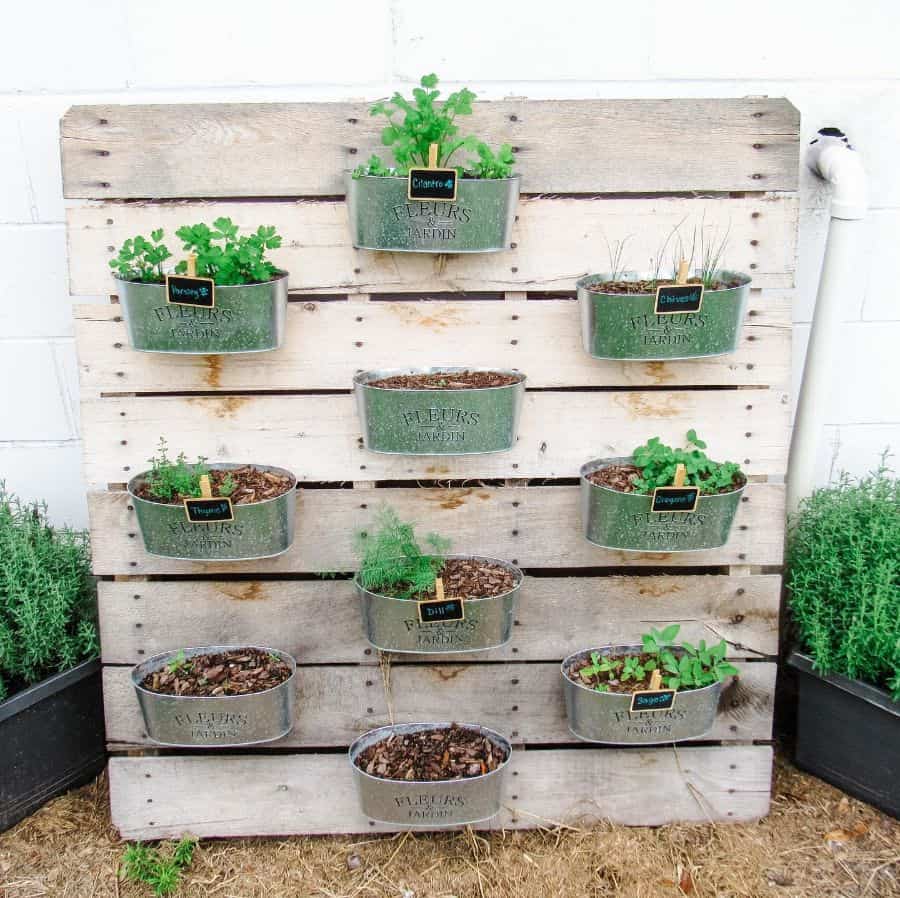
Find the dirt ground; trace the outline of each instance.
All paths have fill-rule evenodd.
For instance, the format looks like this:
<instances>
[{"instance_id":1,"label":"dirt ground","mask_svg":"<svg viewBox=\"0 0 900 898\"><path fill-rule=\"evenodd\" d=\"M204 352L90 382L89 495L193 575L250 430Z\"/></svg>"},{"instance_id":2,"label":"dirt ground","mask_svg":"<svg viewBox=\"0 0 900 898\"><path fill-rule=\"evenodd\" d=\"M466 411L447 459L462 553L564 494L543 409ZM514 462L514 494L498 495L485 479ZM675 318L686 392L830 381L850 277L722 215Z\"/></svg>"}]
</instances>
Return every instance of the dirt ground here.
<instances>
[{"instance_id":1,"label":"dirt ground","mask_svg":"<svg viewBox=\"0 0 900 898\"><path fill-rule=\"evenodd\" d=\"M670 898L884 898L900 896L900 823L779 761L771 816L755 824L629 828L607 825L586 829L427 836L409 834L361 840L348 837L215 841L203 842L176 895L180 898L424 898L537 898L550 895L570 898ZM0 837L0 898L133 898L152 894L147 887L118 881L116 873L123 846L109 822L105 776L95 783L60 799Z\"/></svg>"}]
</instances>

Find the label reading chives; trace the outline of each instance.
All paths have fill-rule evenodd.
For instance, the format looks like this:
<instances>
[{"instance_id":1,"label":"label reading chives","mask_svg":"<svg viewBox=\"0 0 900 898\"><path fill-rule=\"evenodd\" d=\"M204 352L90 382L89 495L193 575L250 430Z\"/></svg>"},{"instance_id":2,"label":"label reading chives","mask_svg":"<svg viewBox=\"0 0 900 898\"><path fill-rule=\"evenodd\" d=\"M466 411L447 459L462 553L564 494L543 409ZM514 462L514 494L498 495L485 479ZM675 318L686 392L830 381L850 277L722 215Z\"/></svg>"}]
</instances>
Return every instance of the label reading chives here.
<instances>
[{"instance_id":1,"label":"label reading chives","mask_svg":"<svg viewBox=\"0 0 900 898\"><path fill-rule=\"evenodd\" d=\"M698 312L701 308L705 287L701 284L676 284L657 287L655 306L655 313L659 315Z\"/></svg>"}]
</instances>

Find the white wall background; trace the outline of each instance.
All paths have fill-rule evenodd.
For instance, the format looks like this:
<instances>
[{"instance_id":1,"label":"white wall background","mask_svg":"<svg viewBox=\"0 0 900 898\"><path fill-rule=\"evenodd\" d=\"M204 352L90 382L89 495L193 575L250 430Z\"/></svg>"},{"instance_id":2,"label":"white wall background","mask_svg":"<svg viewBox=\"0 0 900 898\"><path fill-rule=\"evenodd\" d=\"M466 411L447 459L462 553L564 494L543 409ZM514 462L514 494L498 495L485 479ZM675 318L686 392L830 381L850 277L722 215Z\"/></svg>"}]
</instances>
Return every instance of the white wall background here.
<instances>
[{"instance_id":1,"label":"white wall background","mask_svg":"<svg viewBox=\"0 0 900 898\"><path fill-rule=\"evenodd\" d=\"M900 4L893 0L861 0L853 5L833 0L758 0L750 5L708 0L564 0L499 4L459 0L449 6L412 0L377 0L316 3L293 0L95 0L12 3L4 12L0 83L0 478L22 496L48 499L54 520L87 525L81 479L76 360L65 268L64 211L58 157L58 120L72 104L264 100L375 99L433 69L447 83L468 83L483 99L522 96L541 98L786 95L802 112L804 142L822 125L840 125L864 154L872 185L866 256L859 260L859 289L846 297L842 347L819 459L820 481L839 468L863 473L889 443L900 452L900 278L895 270L900 246ZM827 220L827 194L804 171L797 300L795 381L799 374L813 308ZM178 32L196 39L181 43Z\"/></svg>"}]
</instances>

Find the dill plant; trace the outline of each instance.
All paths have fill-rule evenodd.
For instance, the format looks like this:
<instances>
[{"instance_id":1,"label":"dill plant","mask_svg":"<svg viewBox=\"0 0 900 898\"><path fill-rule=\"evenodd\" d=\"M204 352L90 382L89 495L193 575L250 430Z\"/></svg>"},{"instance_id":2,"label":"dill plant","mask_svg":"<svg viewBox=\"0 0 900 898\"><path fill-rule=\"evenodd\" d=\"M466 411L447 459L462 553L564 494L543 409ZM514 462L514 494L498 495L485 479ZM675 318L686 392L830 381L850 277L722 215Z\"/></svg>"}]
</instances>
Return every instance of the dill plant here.
<instances>
[{"instance_id":1,"label":"dill plant","mask_svg":"<svg viewBox=\"0 0 900 898\"><path fill-rule=\"evenodd\" d=\"M837 673L887 689L895 701L900 701L900 483L887 467L885 454L878 469L857 480L844 473L836 484L817 490L802 502L788 534L788 587L793 623L802 645L813 657L815 668L823 674Z\"/></svg>"},{"instance_id":2,"label":"dill plant","mask_svg":"<svg viewBox=\"0 0 900 898\"><path fill-rule=\"evenodd\" d=\"M449 540L434 533L427 534L423 539L426 550L418 543L413 524L401 521L393 508L383 507L377 514L374 532L362 531L356 535L357 552L361 559L360 569L357 575L358 582L365 589L398 598L409 599L430 591L444 564L442 556L448 552L451 544Z\"/></svg>"},{"instance_id":3,"label":"dill plant","mask_svg":"<svg viewBox=\"0 0 900 898\"><path fill-rule=\"evenodd\" d=\"M23 502L6 490L5 482L0 481L0 700L19 690L98 655L99 648L96 624L96 598L95 583L90 570L90 553L87 533L49 525L46 504Z\"/></svg>"}]
</instances>

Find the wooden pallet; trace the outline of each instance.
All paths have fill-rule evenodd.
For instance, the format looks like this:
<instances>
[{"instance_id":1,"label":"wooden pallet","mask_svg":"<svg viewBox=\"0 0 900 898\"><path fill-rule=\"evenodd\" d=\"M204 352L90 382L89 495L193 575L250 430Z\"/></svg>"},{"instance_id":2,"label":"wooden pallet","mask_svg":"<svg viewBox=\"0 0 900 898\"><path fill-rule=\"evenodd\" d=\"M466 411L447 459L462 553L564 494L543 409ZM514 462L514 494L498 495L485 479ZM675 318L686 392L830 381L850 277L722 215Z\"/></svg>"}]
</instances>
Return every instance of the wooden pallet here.
<instances>
[{"instance_id":1,"label":"wooden pallet","mask_svg":"<svg viewBox=\"0 0 900 898\"><path fill-rule=\"evenodd\" d=\"M116 304L91 302L76 309L83 428L95 570L98 576L113 820L124 837L144 838L384 831L358 811L344 749L358 733L386 722L462 718L498 728L516 744L502 813L492 827L531 827L605 818L632 824L759 818L768 810L787 446L791 292L796 250L798 114L785 100L513 101L478 104L471 129L515 144L524 190L511 251L483 256L410 256L352 250L340 173L376 148L378 132L364 105L346 103L75 107L62 120L62 141L72 294L93 297L110 293L107 260L126 236L229 214L240 225L275 224L286 239L275 260L291 272L287 340L281 351L244 357L177 357L131 351ZM511 644L491 653L430 660L423 656L383 658L363 640L352 584L311 575L355 569L351 537L381 503L453 539L454 549L508 558L529 571ZM662 235L684 218L730 227L728 263L755 278L741 346L733 356L670 364L598 362L583 354L573 290L577 277L605 267L605 242L631 235L629 254L638 266L655 251ZM605 749L579 743L567 731L558 667L563 655L589 644L634 641L647 626L679 621L685 638L727 639L744 672L724 696L714 731L698 743L659 748ZM728 546L689 554L634 554L594 548L581 538L576 477L584 460L626 453L653 434L678 442L691 426L708 438L714 455L739 460L751 478ZM295 545L280 558L248 563L191 564L146 555L123 484L144 465L160 434L189 455L283 465L300 478ZM127 676L131 665L159 651L212 642L264 642L298 657L296 727L281 742L243 754L161 751L148 741ZM529 378L519 442L511 453L467 458L405 458L364 452L349 387L354 371L386 365L461 364L522 368Z\"/></svg>"}]
</instances>

